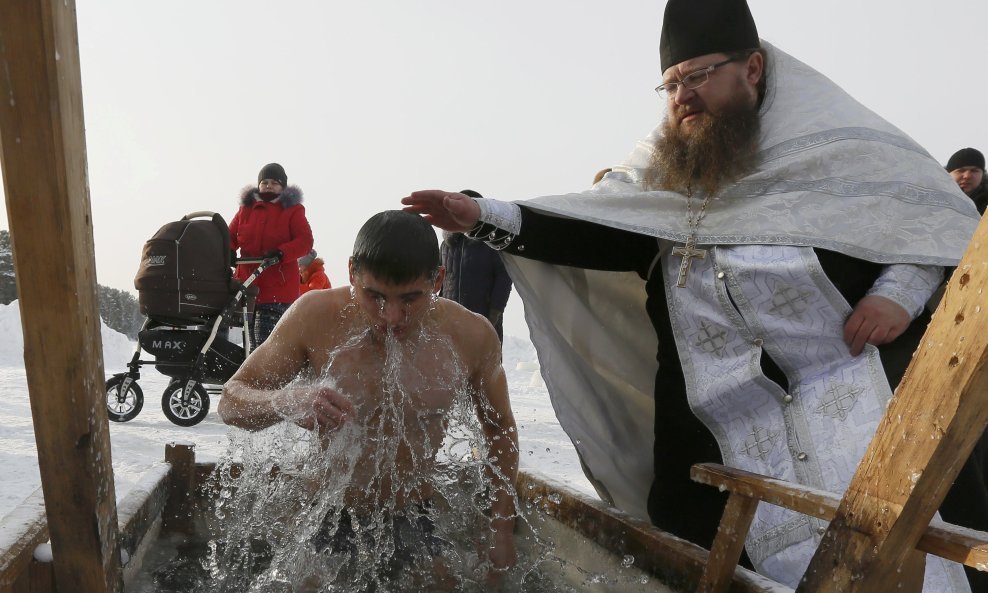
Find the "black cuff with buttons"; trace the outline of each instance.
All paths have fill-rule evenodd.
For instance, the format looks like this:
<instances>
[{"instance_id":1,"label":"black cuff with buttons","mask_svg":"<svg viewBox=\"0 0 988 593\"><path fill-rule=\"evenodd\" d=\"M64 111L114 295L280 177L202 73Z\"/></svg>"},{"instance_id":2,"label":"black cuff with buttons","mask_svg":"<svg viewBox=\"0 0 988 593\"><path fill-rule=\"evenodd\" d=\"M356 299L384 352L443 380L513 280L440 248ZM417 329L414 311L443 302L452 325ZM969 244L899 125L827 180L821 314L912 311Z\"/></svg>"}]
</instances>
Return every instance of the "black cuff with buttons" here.
<instances>
[{"instance_id":1,"label":"black cuff with buttons","mask_svg":"<svg viewBox=\"0 0 988 593\"><path fill-rule=\"evenodd\" d=\"M493 249L500 251L509 247L516 237L514 234L488 223L478 222L476 225L465 233L469 238L478 240L483 242Z\"/></svg>"}]
</instances>

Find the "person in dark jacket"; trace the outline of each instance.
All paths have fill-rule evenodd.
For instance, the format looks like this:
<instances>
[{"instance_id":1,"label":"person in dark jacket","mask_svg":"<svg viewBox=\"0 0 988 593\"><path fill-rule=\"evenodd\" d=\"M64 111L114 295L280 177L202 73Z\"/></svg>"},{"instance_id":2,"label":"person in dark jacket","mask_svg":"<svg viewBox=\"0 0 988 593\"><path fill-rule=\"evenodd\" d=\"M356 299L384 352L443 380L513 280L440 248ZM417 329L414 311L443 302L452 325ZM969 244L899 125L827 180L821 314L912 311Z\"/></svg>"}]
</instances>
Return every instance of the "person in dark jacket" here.
<instances>
[{"instance_id":1,"label":"person in dark jacket","mask_svg":"<svg viewBox=\"0 0 988 593\"><path fill-rule=\"evenodd\" d=\"M968 147L959 150L951 156L945 168L951 175L965 194L971 198L979 212L983 215L988 205L988 180L985 175L985 157L981 152L973 148Z\"/></svg>"},{"instance_id":2,"label":"person in dark jacket","mask_svg":"<svg viewBox=\"0 0 988 593\"><path fill-rule=\"evenodd\" d=\"M246 186L241 192L239 209L229 226L232 251L239 251L240 258L277 258L280 263L264 271L254 284L258 289L255 313L250 329L255 348L264 342L284 312L301 294L296 260L310 252L313 244L312 231L305 215L302 191L296 186L287 184L287 174L279 163L270 163L259 170L257 186ZM244 280L256 269L257 264L245 265L237 265L235 276L238 280Z\"/></svg>"},{"instance_id":3,"label":"person in dark jacket","mask_svg":"<svg viewBox=\"0 0 988 593\"><path fill-rule=\"evenodd\" d=\"M457 302L471 311L487 318L494 327L499 338L503 342L502 318L511 290L511 280L498 253L482 242L471 239L460 233L444 233L444 239L441 246L442 262L446 269L446 274L440 296ZM482 197L478 192L471 190L464 190L460 193L473 197Z\"/></svg>"}]
</instances>

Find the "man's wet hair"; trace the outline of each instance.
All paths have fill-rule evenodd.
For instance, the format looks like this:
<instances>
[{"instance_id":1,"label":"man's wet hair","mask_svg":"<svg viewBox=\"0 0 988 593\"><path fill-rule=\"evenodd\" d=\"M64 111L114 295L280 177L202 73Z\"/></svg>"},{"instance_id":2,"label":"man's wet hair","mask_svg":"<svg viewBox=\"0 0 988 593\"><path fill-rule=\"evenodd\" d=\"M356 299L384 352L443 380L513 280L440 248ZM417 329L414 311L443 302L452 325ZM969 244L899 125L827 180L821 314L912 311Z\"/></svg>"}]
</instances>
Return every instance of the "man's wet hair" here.
<instances>
[{"instance_id":1,"label":"man's wet hair","mask_svg":"<svg viewBox=\"0 0 988 593\"><path fill-rule=\"evenodd\" d=\"M371 273L379 279L397 284L414 281L423 277L435 280L440 264L440 255L438 238L432 226L418 215L398 210L389 210L373 215L360 229L356 237L351 259L354 271Z\"/></svg>"}]
</instances>

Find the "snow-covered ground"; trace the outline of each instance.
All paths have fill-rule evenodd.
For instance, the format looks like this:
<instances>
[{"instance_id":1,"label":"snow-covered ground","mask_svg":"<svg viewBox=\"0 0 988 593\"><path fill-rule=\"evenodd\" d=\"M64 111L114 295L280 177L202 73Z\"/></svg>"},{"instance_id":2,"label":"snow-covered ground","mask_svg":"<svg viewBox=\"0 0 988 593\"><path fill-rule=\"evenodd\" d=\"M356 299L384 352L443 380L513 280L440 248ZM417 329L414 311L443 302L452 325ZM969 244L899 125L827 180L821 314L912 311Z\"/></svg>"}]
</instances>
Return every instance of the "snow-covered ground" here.
<instances>
[{"instance_id":1,"label":"snow-covered ground","mask_svg":"<svg viewBox=\"0 0 988 593\"><path fill-rule=\"evenodd\" d=\"M594 491L583 475L573 446L556 421L545 386L541 378L534 348L527 338L506 336L504 346L504 365L508 379L512 404L519 431L522 467L542 474L593 495ZM121 499L152 465L163 460L166 443L178 441L195 443L197 459L201 461L215 461L226 451L228 430L215 413L215 400L207 418L197 426L185 428L174 425L161 412L160 399L168 381L151 367L144 367L139 383L145 395L144 410L128 423L110 423L112 454L117 499ZM0 466L5 468L5 478L0 484L0 517L5 516L41 485L23 357L23 343L19 309L15 302L9 305L0 305ZM126 336L102 326L102 337L106 376L126 370L126 363L133 355L134 345Z\"/></svg>"}]
</instances>

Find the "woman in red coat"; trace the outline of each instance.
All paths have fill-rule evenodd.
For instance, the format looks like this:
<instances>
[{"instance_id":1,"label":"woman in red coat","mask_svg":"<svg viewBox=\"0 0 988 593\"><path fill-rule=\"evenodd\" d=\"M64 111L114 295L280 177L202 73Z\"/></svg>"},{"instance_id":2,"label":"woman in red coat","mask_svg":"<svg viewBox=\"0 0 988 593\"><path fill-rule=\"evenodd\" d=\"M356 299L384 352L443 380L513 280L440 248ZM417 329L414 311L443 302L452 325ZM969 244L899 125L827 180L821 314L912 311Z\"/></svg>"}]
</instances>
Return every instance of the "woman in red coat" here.
<instances>
[{"instance_id":1,"label":"woman in red coat","mask_svg":"<svg viewBox=\"0 0 988 593\"><path fill-rule=\"evenodd\" d=\"M312 232L305 215L302 191L296 186L287 186L287 175L281 164L271 163L264 166L259 173L257 186L248 186L241 192L240 207L230 224L231 249L238 250L240 258L276 257L280 263L264 271L254 284L258 287L257 304L251 331L255 348L264 342L283 313L300 295L296 260L311 251L313 241ZM258 265L237 265L235 277L240 280L246 279Z\"/></svg>"},{"instance_id":2,"label":"woman in red coat","mask_svg":"<svg viewBox=\"0 0 988 593\"><path fill-rule=\"evenodd\" d=\"M331 284L324 270L324 260L317 257L317 252L313 248L308 255L298 259L298 266L301 283L300 288L301 293L303 294L311 290L331 288Z\"/></svg>"}]
</instances>

